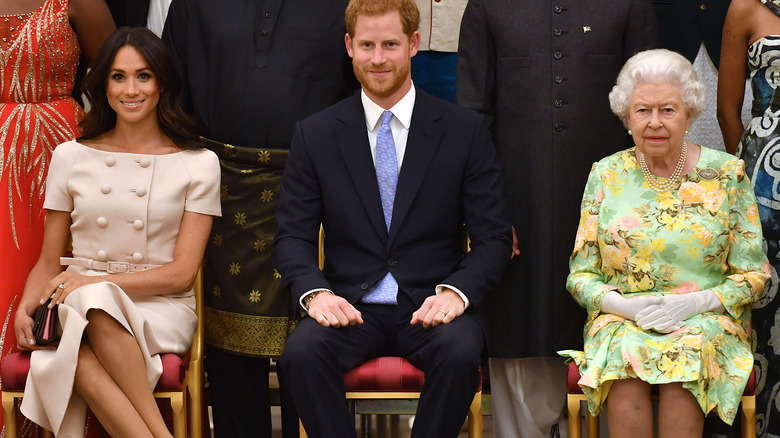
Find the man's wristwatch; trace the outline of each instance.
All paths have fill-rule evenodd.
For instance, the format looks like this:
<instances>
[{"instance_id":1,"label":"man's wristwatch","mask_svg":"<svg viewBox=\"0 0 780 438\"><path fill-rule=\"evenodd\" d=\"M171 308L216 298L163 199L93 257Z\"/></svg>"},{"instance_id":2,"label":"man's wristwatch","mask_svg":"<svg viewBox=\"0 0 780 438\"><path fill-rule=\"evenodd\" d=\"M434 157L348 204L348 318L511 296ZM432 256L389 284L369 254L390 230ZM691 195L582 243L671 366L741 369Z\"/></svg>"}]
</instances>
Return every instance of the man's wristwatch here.
<instances>
[{"instance_id":1,"label":"man's wristwatch","mask_svg":"<svg viewBox=\"0 0 780 438\"><path fill-rule=\"evenodd\" d=\"M321 293L325 292L333 294L333 292L326 290L318 290L311 293L304 298L302 302L305 310L308 312L310 303L313 299L315 297Z\"/></svg>"}]
</instances>

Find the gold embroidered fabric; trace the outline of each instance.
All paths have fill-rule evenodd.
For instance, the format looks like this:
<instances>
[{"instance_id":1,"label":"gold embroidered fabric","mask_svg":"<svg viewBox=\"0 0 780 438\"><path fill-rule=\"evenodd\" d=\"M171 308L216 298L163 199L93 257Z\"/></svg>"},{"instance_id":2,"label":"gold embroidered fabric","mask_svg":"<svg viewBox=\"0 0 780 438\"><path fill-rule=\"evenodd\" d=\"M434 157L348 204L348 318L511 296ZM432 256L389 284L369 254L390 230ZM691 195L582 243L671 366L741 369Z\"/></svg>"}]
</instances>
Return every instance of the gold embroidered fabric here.
<instances>
[{"instance_id":1,"label":"gold embroidered fabric","mask_svg":"<svg viewBox=\"0 0 780 438\"><path fill-rule=\"evenodd\" d=\"M218 310L205 306L205 339L208 344L228 351L252 356L273 357L278 357L283 351L287 337L295 327L295 322L286 317L275 317L248 315Z\"/></svg>"},{"instance_id":2,"label":"gold embroidered fabric","mask_svg":"<svg viewBox=\"0 0 780 438\"><path fill-rule=\"evenodd\" d=\"M205 256L204 283L204 299L206 307L206 341L209 345L231 352L253 356L274 357L280 355L294 322L294 308L289 291L282 287L281 276L274 266L271 249L276 228L275 213L283 170L290 150L256 148L227 144L203 138L208 148L220 157L221 175L220 195L223 217L215 218Z\"/></svg>"}]
</instances>

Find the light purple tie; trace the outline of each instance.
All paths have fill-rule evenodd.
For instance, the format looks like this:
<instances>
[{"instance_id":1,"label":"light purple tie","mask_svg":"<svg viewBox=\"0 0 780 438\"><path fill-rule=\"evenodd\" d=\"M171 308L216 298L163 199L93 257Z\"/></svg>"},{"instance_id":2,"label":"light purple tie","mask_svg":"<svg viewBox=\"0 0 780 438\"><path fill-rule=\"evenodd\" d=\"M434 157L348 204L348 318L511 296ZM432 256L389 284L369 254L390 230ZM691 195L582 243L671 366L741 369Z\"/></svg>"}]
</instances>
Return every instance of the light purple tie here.
<instances>
[{"instance_id":1,"label":"light purple tie","mask_svg":"<svg viewBox=\"0 0 780 438\"><path fill-rule=\"evenodd\" d=\"M393 113L385 110L382 114L382 123L377 134L375 166L380 195L386 226L389 232L391 222L398 175L398 166L397 155L390 125ZM362 299L363 303L384 304L397 304L397 297L398 285L392 274L388 273L368 294L364 295Z\"/></svg>"}]
</instances>

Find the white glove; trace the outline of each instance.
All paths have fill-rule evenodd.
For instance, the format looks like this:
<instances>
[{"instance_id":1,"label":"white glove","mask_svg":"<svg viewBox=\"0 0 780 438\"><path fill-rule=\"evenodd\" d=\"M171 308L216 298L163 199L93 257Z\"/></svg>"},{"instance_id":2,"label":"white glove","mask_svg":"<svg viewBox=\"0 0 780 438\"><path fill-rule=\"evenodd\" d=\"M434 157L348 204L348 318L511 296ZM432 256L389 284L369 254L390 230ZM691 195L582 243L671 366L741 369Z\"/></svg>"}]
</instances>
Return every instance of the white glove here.
<instances>
[{"instance_id":1,"label":"white glove","mask_svg":"<svg viewBox=\"0 0 780 438\"><path fill-rule=\"evenodd\" d=\"M660 306L654 306L638 313L636 321L639 326L646 330L650 329L664 333L668 333L682 327L687 319L698 314L711 311L723 312L725 309L715 293L711 289L683 294L672 294L664 296Z\"/></svg>"},{"instance_id":2,"label":"white glove","mask_svg":"<svg viewBox=\"0 0 780 438\"><path fill-rule=\"evenodd\" d=\"M636 323L644 330L653 330L657 332L666 334L671 333L679 329L684 325L684 321L677 320L664 310L663 305L659 304L657 305L650 306L637 314Z\"/></svg>"},{"instance_id":3,"label":"white glove","mask_svg":"<svg viewBox=\"0 0 780 438\"><path fill-rule=\"evenodd\" d=\"M662 296L642 296L631 298L626 298L616 291L610 291L602 298L601 311L604 313L611 313L629 319L636 321L637 314L651 306L658 305L662 302Z\"/></svg>"}]
</instances>

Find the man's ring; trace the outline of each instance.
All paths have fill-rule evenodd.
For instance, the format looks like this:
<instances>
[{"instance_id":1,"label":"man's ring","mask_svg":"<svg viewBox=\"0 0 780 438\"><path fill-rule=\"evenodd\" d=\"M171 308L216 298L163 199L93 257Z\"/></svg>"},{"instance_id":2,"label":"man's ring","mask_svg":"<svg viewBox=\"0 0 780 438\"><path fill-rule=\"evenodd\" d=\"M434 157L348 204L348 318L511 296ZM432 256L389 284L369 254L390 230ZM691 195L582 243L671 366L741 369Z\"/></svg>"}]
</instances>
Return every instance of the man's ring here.
<instances>
[{"instance_id":1,"label":"man's ring","mask_svg":"<svg viewBox=\"0 0 780 438\"><path fill-rule=\"evenodd\" d=\"M438 312L442 313L446 316L448 312L442 310L438 310Z\"/></svg>"},{"instance_id":2,"label":"man's ring","mask_svg":"<svg viewBox=\"0 0 780 438\"><path fill-rule=\"evenodd\" d=\"M58 285L58 288L64 290L65 288L64 283L63 285L62 283Z\"/></svg>"}]
</instances>

